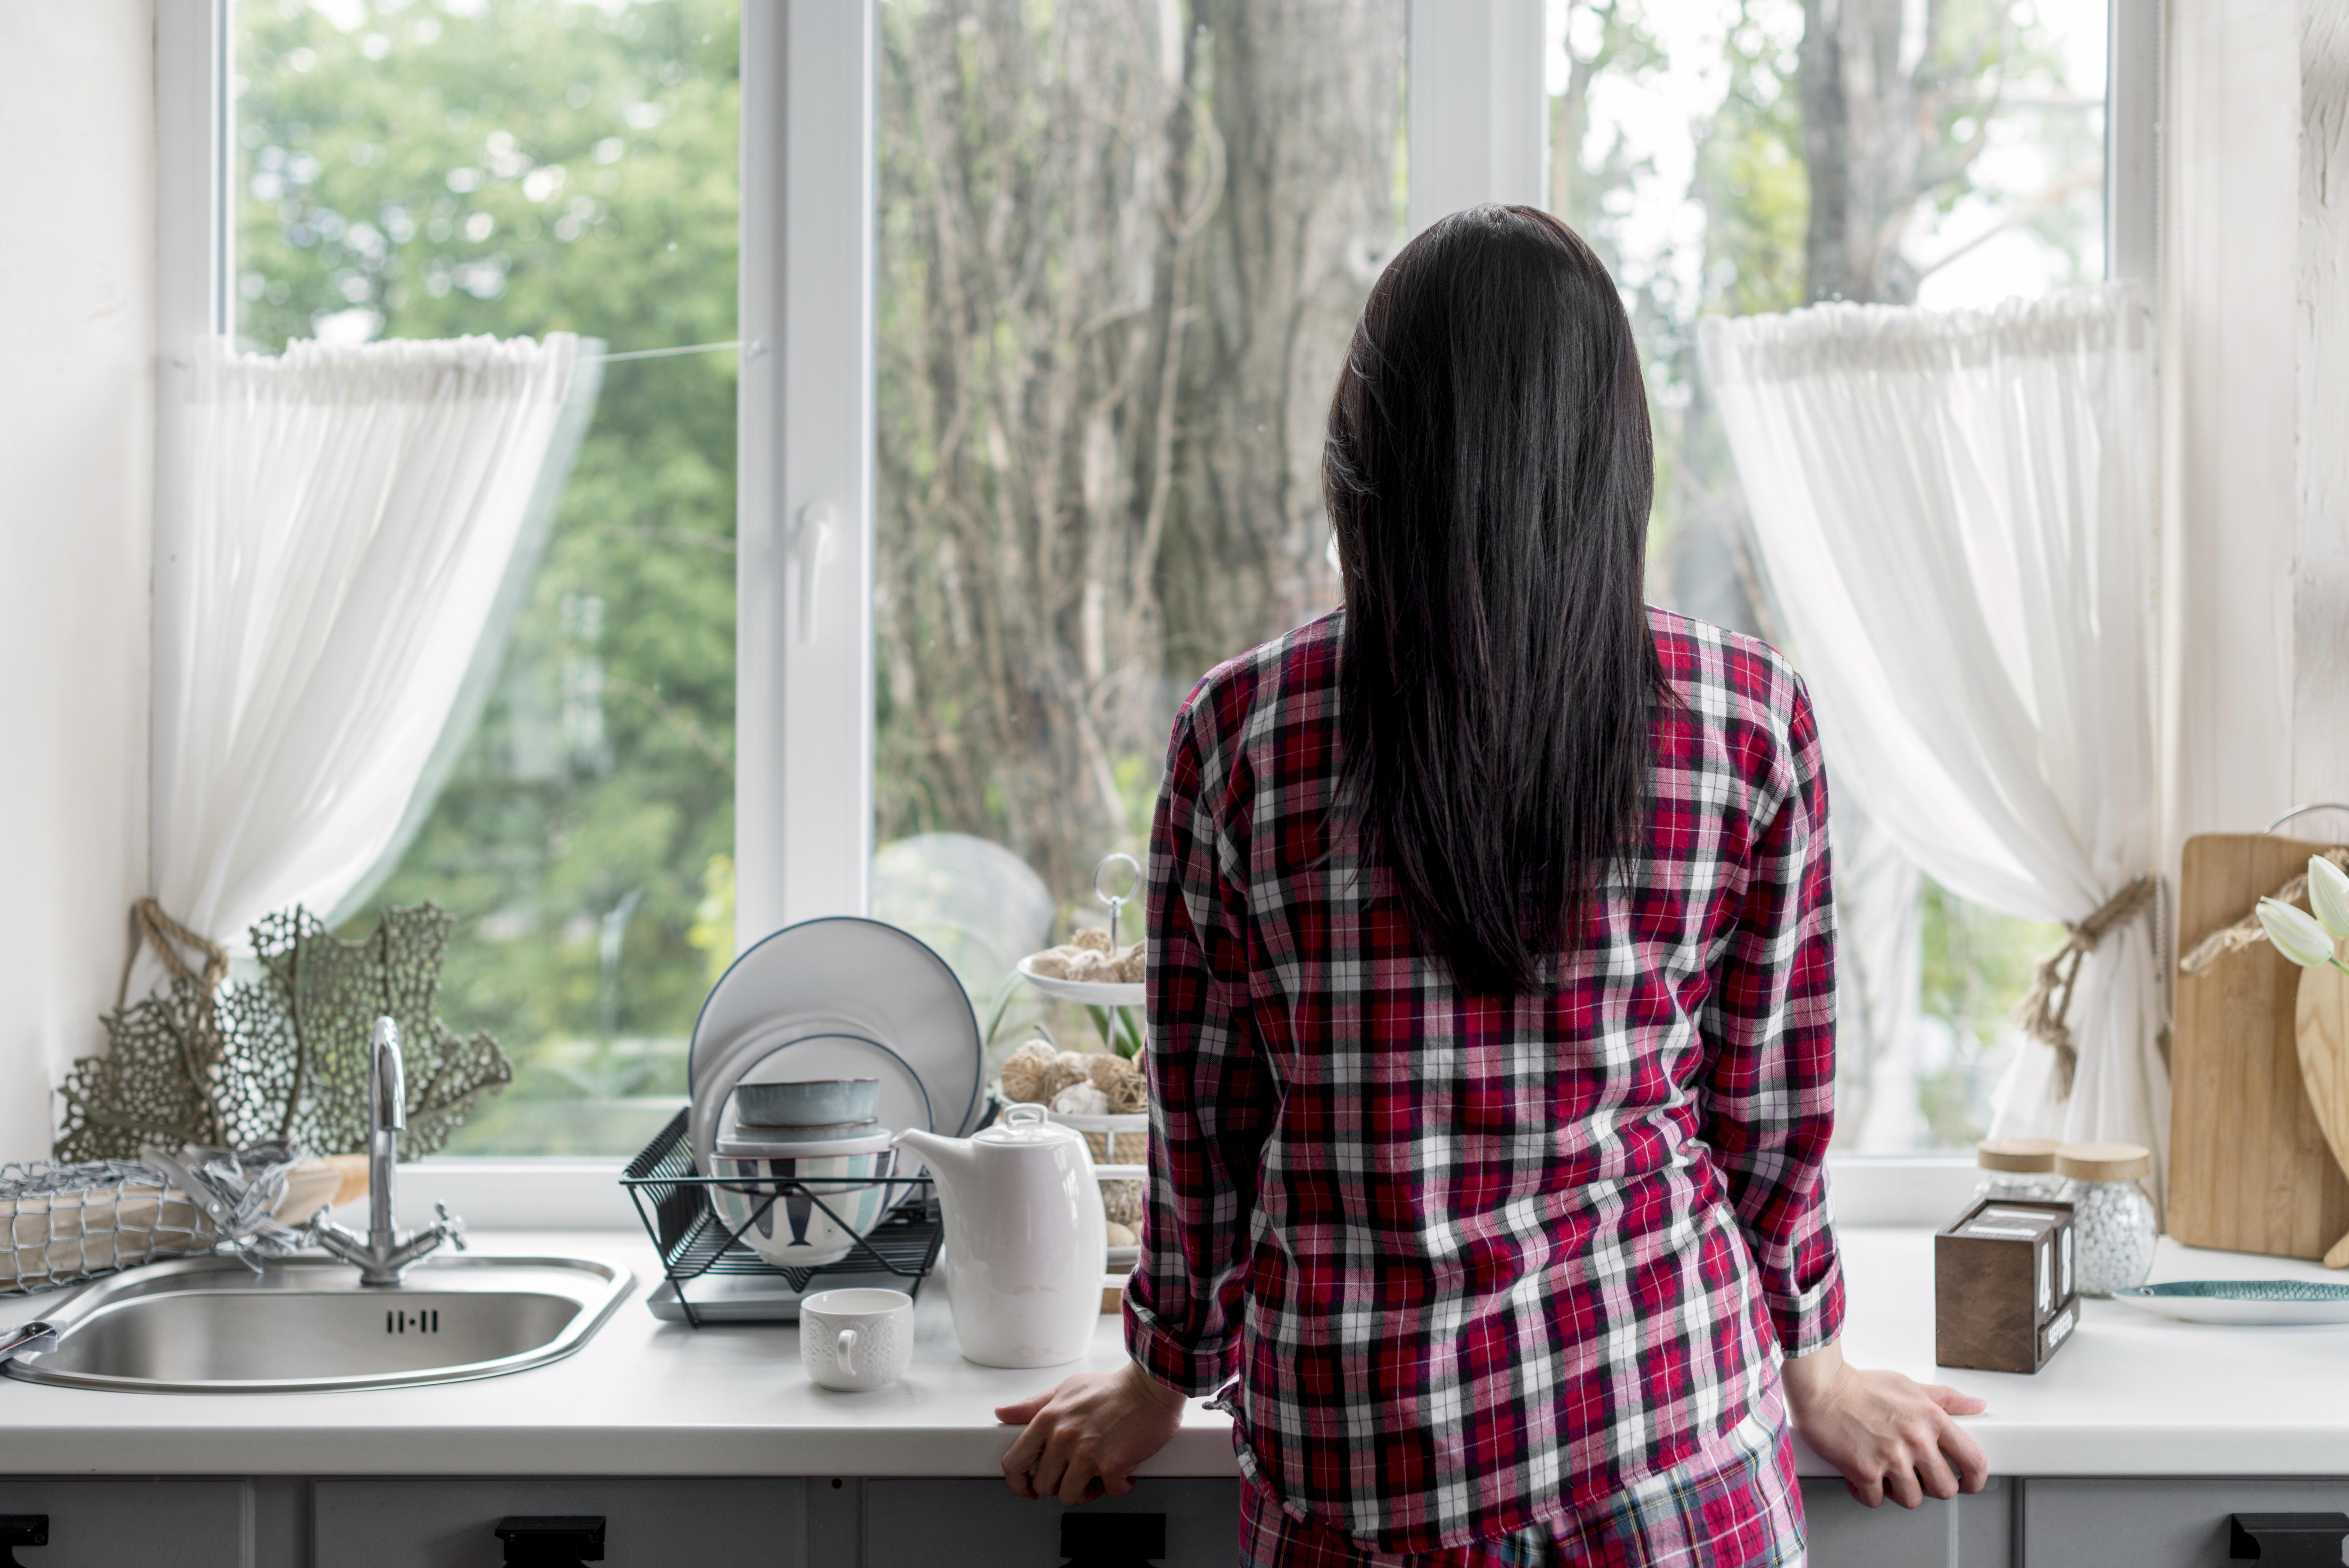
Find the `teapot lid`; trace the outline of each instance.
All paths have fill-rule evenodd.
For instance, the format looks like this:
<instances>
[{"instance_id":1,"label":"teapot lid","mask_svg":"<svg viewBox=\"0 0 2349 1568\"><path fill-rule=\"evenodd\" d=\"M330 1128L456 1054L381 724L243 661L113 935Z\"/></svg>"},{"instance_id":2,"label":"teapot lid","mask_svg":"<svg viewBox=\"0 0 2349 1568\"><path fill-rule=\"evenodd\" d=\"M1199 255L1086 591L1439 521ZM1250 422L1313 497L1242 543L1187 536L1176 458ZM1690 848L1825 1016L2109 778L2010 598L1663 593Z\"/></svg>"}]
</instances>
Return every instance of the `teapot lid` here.
<instances>
[{"instance_id":1,"label":"teapot lid","mask_svg":"<svg viewBox=\"0 0 2349 1568\"><path fill-rule=\"evenodd\" d=\"M1024 1102L1010 1104L1002 1110L995 1123L972 1135L971 1141L981 1146L1015 1148L1048 1146L1081 1140L1081 1135L1071 1129L1052 1123L1046 1108L1040 1104Z\"/></svg>"}]
</instances>

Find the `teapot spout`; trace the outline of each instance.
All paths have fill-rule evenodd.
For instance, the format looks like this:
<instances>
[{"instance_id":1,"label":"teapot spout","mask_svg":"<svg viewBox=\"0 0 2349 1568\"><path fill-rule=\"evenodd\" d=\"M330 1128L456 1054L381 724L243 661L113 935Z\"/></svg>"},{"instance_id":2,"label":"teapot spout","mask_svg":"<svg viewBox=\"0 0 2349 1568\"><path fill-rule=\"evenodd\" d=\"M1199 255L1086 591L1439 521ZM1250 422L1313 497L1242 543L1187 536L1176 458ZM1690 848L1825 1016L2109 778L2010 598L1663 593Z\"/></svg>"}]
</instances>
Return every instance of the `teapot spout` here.
<instances>
[{"instance_id":1,"label":"teapot spout","mask_svg":"<svg viewBox=\"0 0 2349 1568\"><path fill-rule=\"evenodd\" d=\"M908 1129L898 1132L892 1142L896 1146L913 1150L927 1166L942 1190L951 1190L974 1171L977 1163L970 1140L943 1136L921 1130Z\"/></svg>"}]
</instances>

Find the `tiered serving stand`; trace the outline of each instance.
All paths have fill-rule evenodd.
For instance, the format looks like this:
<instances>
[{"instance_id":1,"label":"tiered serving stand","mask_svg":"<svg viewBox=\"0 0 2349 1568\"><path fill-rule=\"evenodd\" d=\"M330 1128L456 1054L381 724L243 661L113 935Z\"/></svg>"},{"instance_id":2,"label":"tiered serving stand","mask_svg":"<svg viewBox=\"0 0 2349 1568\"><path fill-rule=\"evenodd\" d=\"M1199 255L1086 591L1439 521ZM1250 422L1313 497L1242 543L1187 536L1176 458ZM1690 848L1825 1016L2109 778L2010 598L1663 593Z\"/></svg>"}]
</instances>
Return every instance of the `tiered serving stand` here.
<instances>
[{"instance_id":1,"label":"tiered serving stand","mask_svg":"<svg viewBox=\"0 0 2349 1568\"><path fill-rule=\"evenodd\" d=\"M1081 1115L1048 1110L1050 1120L1082 1133L1101 1133L1106 1158L1094 1168L1101 1181L1142 1181L1145 1176L1143 1143L1150 1121L1146 1113ZM1080 982L1037 975L1030 966L1030 958L1022 958L1016 968L1024 982L1046 996L1093 1009L1143 1008L1146 1002L1146 984ZM1122 911L1139 890L1142 878L1140 864L1132 856L1120 853L1108 856L1095 868L1094 895L1110 909L1112 947L1118 946ZM1111 1248L1110 1263L1113 1271L1132 1268L1137 1248ZM1115 1037L1105 1023L1102 1032L1105 1040ZM1127 873L1123 879L1113 874L1121 870Z\"/></svg>"}]
</instances>

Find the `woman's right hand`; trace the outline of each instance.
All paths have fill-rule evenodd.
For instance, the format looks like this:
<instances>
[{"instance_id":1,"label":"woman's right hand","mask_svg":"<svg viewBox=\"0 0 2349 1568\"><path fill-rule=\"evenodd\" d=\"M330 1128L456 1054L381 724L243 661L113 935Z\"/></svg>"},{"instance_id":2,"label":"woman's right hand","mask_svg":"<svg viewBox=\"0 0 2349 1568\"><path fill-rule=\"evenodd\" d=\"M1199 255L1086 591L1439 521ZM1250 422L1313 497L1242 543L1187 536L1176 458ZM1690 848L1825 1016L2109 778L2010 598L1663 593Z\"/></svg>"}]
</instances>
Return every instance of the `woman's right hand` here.
<instances>
[{"instance_id":1,"label":"woman's right hand","mask_svg":"<svg viewBox=\"0 0 2349 1568\"><path fill-rule=\"evenodd\" d=\"M1050 1391L997 1408L997 1420L1024 1428L1006 1450L1000 1465L1014 1493L1029 1500L1054 1494L1071 1507L1097 1495L1122 1496L1132 1489L1132 1470L1164 1447L1181 1427L1187 1401L1184 1394L1155 1381L1132 1362L1114 1373L1072 1375Z\"/></svg>"},{"instance_id":2,"label":"woman's right hand","mask_svg":"<svg viewBox=\"0 0 2349 1568\"><path fill-rule=\"evenodd\" d=\"M1795 1429L1812 1449L1841 1471L1852 1494L1872 1509L1888 1496L1905 1508L1918 1508L1926 1494L1942 1500L1982 1491L1988 1479L1988 1462L1979 1445L1952 1418L1985 1410L1986 1402L1941 1385L1921 1385L1897 1372L1861 1369L1846 1365L1838 1343L1832 1342L1809 1355L1786 1359L1781 1374Z\"/></svg>"}]
</instances>

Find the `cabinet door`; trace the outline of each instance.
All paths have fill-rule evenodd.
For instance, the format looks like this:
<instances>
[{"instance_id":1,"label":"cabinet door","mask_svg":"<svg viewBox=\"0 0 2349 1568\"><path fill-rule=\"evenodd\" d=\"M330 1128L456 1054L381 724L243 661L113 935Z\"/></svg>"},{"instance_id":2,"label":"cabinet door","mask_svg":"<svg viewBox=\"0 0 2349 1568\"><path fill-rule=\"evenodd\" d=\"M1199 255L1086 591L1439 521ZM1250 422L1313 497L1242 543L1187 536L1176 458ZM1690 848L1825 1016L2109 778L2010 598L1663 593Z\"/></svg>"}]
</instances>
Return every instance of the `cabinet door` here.
<instances>
[{"instance_id":1,"label":"cabinet door","mask_svg":"<svg viewBox=\"0 0 2349 1568\"><path fill-rule=\"evenodd\" d=\"M2216 1478L2152 1479L2030 1479L2022 1488L2025 1561L2038 1568L2068 1564L2127 1564L2128 1568L2213 1568L2230 1562L2229 1514L2239 1512L2349 1512L2349 1479L2284 1480Z\"/></svg>"},{"instance_id":2,"label":"cabinet door","mask_svg":"<svg viewBox=\"0 0 2349 1568\"><path fill-rule=\"evenodd\" d=\"M247 1482L237 1480L0 1479L0 1513L47 1514L50 1522L47 1546L29 1549L21 1562L48 1568L243 1568L247 1562L245 1531Z\"/></svg>"},{"instance_id":3,"label":"cabinet door","mask_svg":"<svg viewBox=\"0 0 2349 1568\"><path fill-rule=\"evenodd\" d=\"M868 1479L861 1482L862 1568L905 1568L916 1564L951 1564L955 1568L1059 1568L1067 1559L1059 1552L1061 1520L1069 1511L1054 1501L1026 1501L1011 1493L1001 1480ZM1141 1480L1126 1496L1084 1503L1085 1513L1159 1512L1165 1516L1166 1568L1230 1568L1238 1534L1237 1480Z\"/></svg>"},{"instance_id":4,"label":"cabinet door","mask_svg":"<svg viewBox=\"0 0 2349 1568\"><path fill-rule=\"evenodd\" d=\"M502 1516L569 1514L605 1517L607 1568L673 1568L681 1564L723 1564L730 1568L804 1568L806 1534L804 1483L799 1480L564 1478L543 1480L320 1480L313 1489L313 1561L323 1568L500 1568L505 1558L493 1529Z\"/></svg>"},{"instance_id":5,"label":"cabinet door","mask_svg":"<svg viewBox=\"0 0 2349 1568\"><path fill-rule=\"evenodd\" d=\"M2014 1482L1994 1477L1984 1491L1944 1502L1929 1499L1912 1511L1888 1501L1872 1511L1855 1500L1838 1478L1806 1478L1802 1482L1811 1568L2013 1568Z\"/></svg>"}]
</instances>

